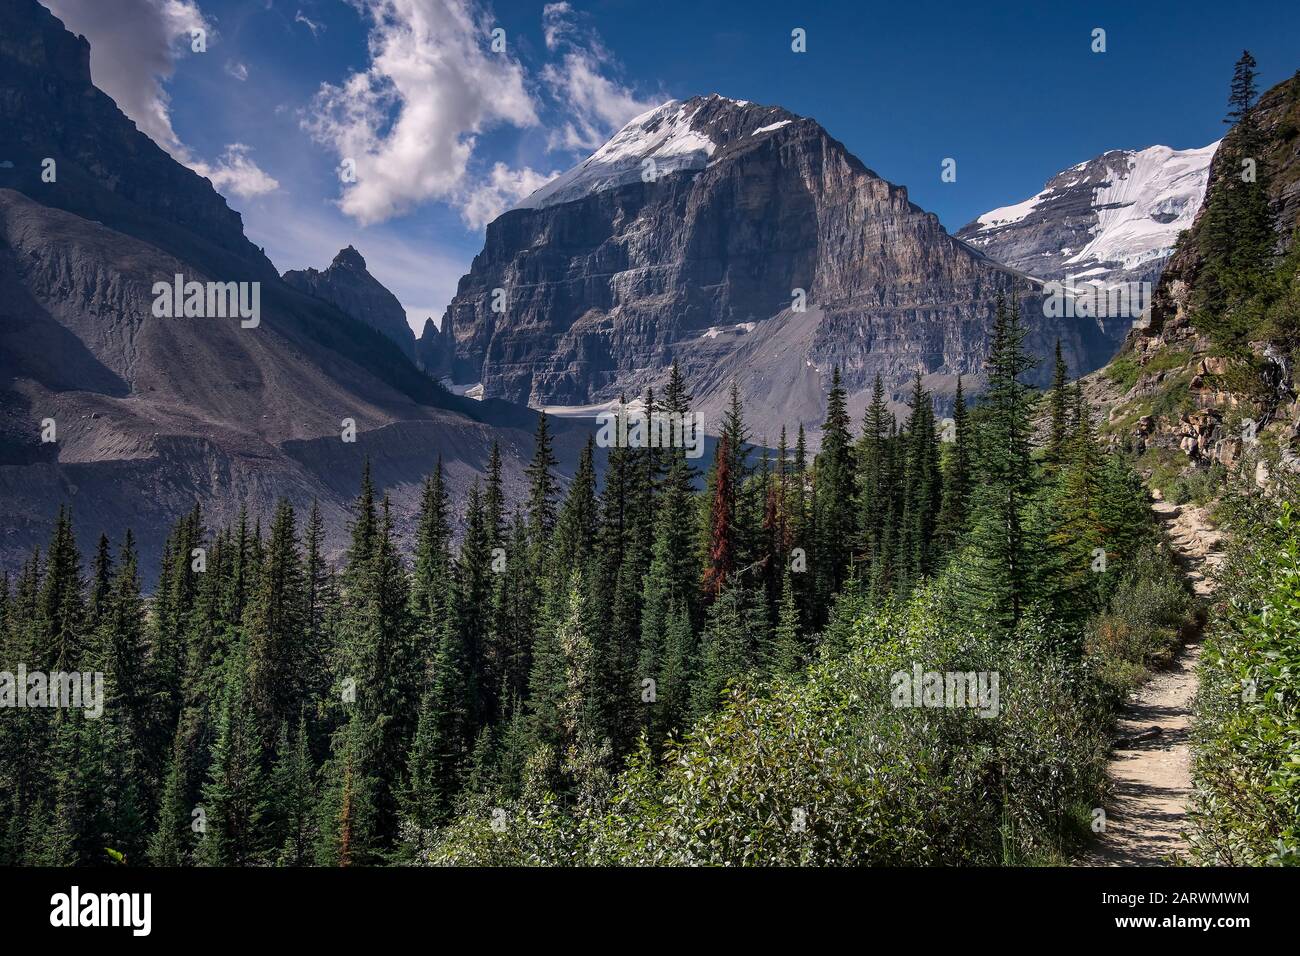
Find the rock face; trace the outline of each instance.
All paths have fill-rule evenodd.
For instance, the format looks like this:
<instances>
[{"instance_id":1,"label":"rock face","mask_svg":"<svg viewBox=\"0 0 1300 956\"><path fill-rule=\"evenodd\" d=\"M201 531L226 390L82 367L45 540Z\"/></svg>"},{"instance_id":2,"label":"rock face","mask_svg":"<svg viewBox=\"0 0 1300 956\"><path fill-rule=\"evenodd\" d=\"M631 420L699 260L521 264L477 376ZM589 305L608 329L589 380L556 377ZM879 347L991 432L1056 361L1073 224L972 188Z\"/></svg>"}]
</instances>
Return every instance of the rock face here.
<instances>
[{"instance_id":1,"label":"rock face","mask_svg":"<svg viewBox=\"0 0 1300 956\"><path fill-rule=\"evenodd\" d=\"M493 440L501 440L507 480L520 485L535 422L526 411L454 398L414 366L394 342L334 306L282 282L272 264L243 236L241 222L207 181L172 160L90 84L87 42L72 35L36 0L6 0L0 6L0 531L0 567L11 570L47 538L58 506L71 503L84 549L103 531L116 543L128 526L135 531L150 583L168 526L199 503L210 528L234 521L242 504L265 521L281 496L303 511L319 500L328 528L327 544L336 554L346 541L345 522L365 459L370 458L377 484L391 492L399 535L411 532L420 482L441 454L451 485L464 488L486 462ZM154 314L153 284L180 274L190 281L260 282L260 323L244 328L237 318L160 318ZM571 462L585 436L558 424L560 458ZM356 422L356 442L342 441L344 418ZM42 182L43 160L56 161L54 182ZM42 441L47 419L53 423L55 441Z\"/></svg>"},{"instance_id":2,"label":"rock face","mask_svg":"<svg viewBox=\"0 0 1300 956\"><path fill-rule=\"evenodd\" d=\"M450 335L442 333L435 324L431 316L426 321L421 334L415 345L417 365L432 377L439 380L452 378L455 357L454 344Z\"/></svg>"},{"instance_id":3,"label":"rock face","mask_svg":"<svg viewBox=\"0 0 1300 956\"><path fill-rule=\"evenodd\" d=\"M1215 465L1234 467L1256 446L1255 437L1278 449L1281 465L1300 472L1300 408L1292 359L1277 341L1249 341L1249 362L1218 344L1194 325L1194 303L1202 266L1200 239L1205 205L1201 205L1185 242L1168 258L1154 292L1149 326L1133 331L1116 361L1095 379L1129 380L1121 394L1110 397L1109 421L1116 438L1174 470ZM1264 175L1280 252L1289 250L1300 221L1300 79L1294 77L1264 92L1252 112L1262 138L1258 165ZM1207 195L1221 178L1238 174L1234 162L1237 129L1228 134L1209 168ZM1267 477L1267 465L1258 472Z\"/></svg>"},{"instance_id":4,"label":"rock face","mask_svg":"<svg viewBox=\"0 0 1300 956\"><path fill-rule=\"evenodd\" d=\"M899 400L917 368L944 405L960 373L977 390L997 295L1022 297L1033 349L1046 356L1059 336L1073 371L1084 372L1105 363L1117 343L1095 323L1046 318L1030 282L947 235L935 216L908 202L906 190L875 175L816 123L781 109L712 96L665 104L636 119L594 155L489 225L484 248L460 284L442 325L455 337L456 382L481 382L484 394L539 406L596 404L661 383L674 358L680 362L706 416L721 405L734 375L759 435L774 437L779 426L818 425L833 364L842 368L853 410L862 408L876 372Z\"/></svg>"},{"instance_id":5,"label":"rock face","mask_svg":"<svg viewBox=\"0 0 1300 956\"><path fill-rule=\"evenodd\" d=\"M286 271L282 277L289 285L330 302L346 314L380 332L395 342L412 362L416 357L416 341L407 321L405 311L396 297L367 271L365 260L354 247L348 246L337 254L329 267L323 271L312 269Z\"/></svg>"},{"instance_id":6,"label":"rock face","mask_svg":"<svg viewBox=\"0 0 1300 956\"><path fill-rule=\"evenodd\" d=\"M1157 145L1139 151L1113 150L1055 175L1039 193L1024 202L986 212L956 234L1001 262L1042 279L1061 279L1072 276L1106 283L1155 278L1174 246L1178 233L1191 226L1203 200L1217 142L1199 149L1179 150Z\"/></svg>"},{"instance_id":7,"label":"rock face","mask_svg":"<svg viewBox=\"0 0 1300 956\"><path fill-rule=\"evenodd\" d=\"M956 235L1002 263L1040 279L1079 284L1096 281L1108 286L1123 282L1156 282L1181 230L1189 229L1204 198L1211 160L1218 142L1199 149L1177 150L1157 145L1139 151L1113 150L1055 175L1036 196L1014 205L992 210L961 229Z\"/></svg>"}]
</instances>

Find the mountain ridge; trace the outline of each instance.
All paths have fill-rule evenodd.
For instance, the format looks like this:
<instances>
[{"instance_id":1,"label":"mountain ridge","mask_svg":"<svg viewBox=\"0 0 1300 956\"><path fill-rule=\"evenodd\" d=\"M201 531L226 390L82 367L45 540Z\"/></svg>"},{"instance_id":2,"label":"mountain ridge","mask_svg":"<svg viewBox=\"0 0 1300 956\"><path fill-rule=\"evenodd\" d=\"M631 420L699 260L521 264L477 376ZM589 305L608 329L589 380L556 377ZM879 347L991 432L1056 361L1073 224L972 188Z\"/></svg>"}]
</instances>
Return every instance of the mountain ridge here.
<instances>
[{"instance_id":1,"label":"mountain ridge","mask_svg":"<svg viewBox=\"0 0 1300 956\"><path fill-rule=\"evenodd\" d=\"M456 343L456 382L482 384L484 394L536 406L585 406L661 385L673 360L679 361L704 410L720 406L730 385L719 371L743 340L762 326L782 348L751 349L741 393L766 407L756 410L756 427L773 435L780 426L817 428L832 365L841 368L856 413L878 371L895 401L902 401L918 368L944 408L961 374L977 389L997 296L1023 298L1033 349L1048 356L1059 336L1073 370L1088 371L1108 359L1119 341L1099 326L1055 321L1044 315L1035 285L947 233L934 215L911 203L906 188L879 177L813 120L770 106L713 95L665 104L635 119L562 179L488 225L485 241L443 317ZM662 141L672 141L670 171L643 179L639 171ZM710 141L711 153L685 131Z\"/></svg>"}]
</instances>

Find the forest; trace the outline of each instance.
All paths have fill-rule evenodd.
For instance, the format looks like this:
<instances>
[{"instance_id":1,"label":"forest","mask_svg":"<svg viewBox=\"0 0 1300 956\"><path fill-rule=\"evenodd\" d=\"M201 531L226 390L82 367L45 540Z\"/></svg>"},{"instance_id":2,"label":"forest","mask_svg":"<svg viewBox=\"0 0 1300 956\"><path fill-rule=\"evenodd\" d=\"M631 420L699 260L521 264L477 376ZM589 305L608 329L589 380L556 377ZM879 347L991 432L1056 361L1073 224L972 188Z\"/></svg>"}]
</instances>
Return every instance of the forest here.
<instances>
[{"instance_id":1,"label":"forest","mask_svg":"<svg viewBox=\"0 0 1300 956\"><path fill-rule=\"evenodd\" d=\"M891 413L880 384L855 431L835 372L818 452L810 456L802 430L773 449L753 445L737 385L707 474L699 474L682 448L611 448L599 484L593 439L566 489L558 477L546 416L539 415L525 501L506 501L498 456L458 509L448 499L439 462L426 480L415 546L403 554L363 461L346 557L335 567L322 555L322 516L281 503L267 527L245 516L233 527L210 529L196 510L172 529L159 578L146 596L132 539L100 542L85 566L65 509L47 545L0 587L0 666L104 674L104 715L64 708L6 710L0 724L0 860L10 865L230 865L840 863L1025 863L1062 861L1086 836L1100 806L1110 721L1121 696L1174 647L1194 608L1149 513L1147 493L1125 455L1105 450L1082 390L1057 356L1053 386L1042 394L1021 381L1033 365L1016 303L997 307L984 395L940 422L918 374L904 419ZM890 675L912 669L997 675L997 716L958 706L897 707ZM691 398L678 371L646 407L689 415Z\"/></svg>"}]
</instances>

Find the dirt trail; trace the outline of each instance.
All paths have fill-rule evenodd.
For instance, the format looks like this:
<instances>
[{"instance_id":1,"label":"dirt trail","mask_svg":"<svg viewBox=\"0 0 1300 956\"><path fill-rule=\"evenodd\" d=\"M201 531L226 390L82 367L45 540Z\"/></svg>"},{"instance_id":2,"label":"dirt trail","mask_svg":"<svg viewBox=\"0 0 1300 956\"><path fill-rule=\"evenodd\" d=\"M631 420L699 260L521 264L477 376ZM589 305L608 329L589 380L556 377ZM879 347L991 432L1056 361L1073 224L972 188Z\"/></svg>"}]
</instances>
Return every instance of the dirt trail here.
<instances>
[{"instance_id":1,"label":"dirt trail","mask_svg":"<svg viewBox=\"0 0 1300 956\"><path fill-rule=\"evenodd\" d=\"M1078 863L1089 866L1159 866L1185 855L1186 804L1190 794L1189 736L1192 704L1197 685L1195 670L1201 649L1200 631L1189 637L1168 669L1155 674L1131 696L1116 725L1116 744L1107 768L1112 790L1106 806L1106 829ZM1178 561L1198 595L1210 595L1214 588L1213 574L1223 561L1221 534L1212 527L1202 508L1159 501L1152 507L1164 526Z\"/></svg>"}]
</instances>

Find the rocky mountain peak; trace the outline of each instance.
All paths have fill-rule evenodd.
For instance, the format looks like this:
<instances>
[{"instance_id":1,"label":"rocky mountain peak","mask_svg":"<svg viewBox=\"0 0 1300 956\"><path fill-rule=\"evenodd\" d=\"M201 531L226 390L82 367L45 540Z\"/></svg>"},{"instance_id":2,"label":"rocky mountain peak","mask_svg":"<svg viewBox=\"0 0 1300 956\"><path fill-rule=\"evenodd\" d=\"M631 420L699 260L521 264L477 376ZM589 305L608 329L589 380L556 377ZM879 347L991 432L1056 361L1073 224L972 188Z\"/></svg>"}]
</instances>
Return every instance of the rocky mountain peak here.
<instances>
[{"instance_id":1,"label":"rocky mountain peak","mask_svg":"<svg viewBox=\"0 0 1300 956\"><path fill-rule=\"evenodd\" d=\"M782 426L816 428L824 416L824 396L832 368L839 368L857 415L878 372L894 399L903 402L917 367L943 409L962 374L968 392L978 390L997 296L1024 296L1034 350L1048 356L1058 336L1073 371L1094 369L1112 355L1118 341L1098 323L1054 320L1045 314L1030 282L949 236L935 216L909 202L906 189L880 178L815 122L784 109L711 94L663 104L636 117L593 154L488 225L484 245L444 315L441 338L455 344L454 382L481 386L484 396L544 407L585 407L660 387L673 361L678 361L706 418L721 411L733 376L741 386L756 433L774 437ZM506 290L506 309L493 308L494 290Z\"/></svg>"},{"instance_id":2,"label":"rocky mountain peak","mask_svg":"<svg viewBox=\"0 0 1300 956\"><path fill-rule=\"evenodd\" d=\"M415 338L406 318L405 310L393 294L368 272L364 258L351 244L336 255L327 269L290 270L283 275L284 281L294 287L330 302L346 314L377 330L393 340L412 361L416 360Z\"/></svg>"},{"instance_id":3,"label":"rocky mountain peak","mask_svg":"<svg viewBox=\"0 0 1300 956\"><path fill-rule=\"evenodd\" d=\"M1217 142L1201 148L1180 150L1158 144L1141 150L1114 149L1055 174L1037 194L1021 202L991 210L961 229L956 235L999 262L1043 280L1097 282L1108 286L1123 282L1156 281L1180 233L1191 226L1204 197Z\"/></svg>"},{"instance_id":4,"label":"rocky mountain peak","mask_svg":"<svg viewBox=\"0 0 1300 956\"><path fill-rule=\"evenodd\" d=\"M753 137L771 133L801 119L780 107L760 105L712 94L684 100L671 100L634 118L585 160L522 200L515 209L540 208L571 201L636 181L644 181L683 171L699 171L720 158L714 154Z\"/></svg>"},{"instance_id":5,"label":"rocky mountain peak","mask_svg":"<svg viewBox=\"0 0 1300 956\"><path fill-rule=\"evenodd\" d=\"M348 245L335 256L331 263L331 268L347 269L358 272L364 272L368 274L366 262L362 255L352 245Z\"/></svg>"}]
</instances>

